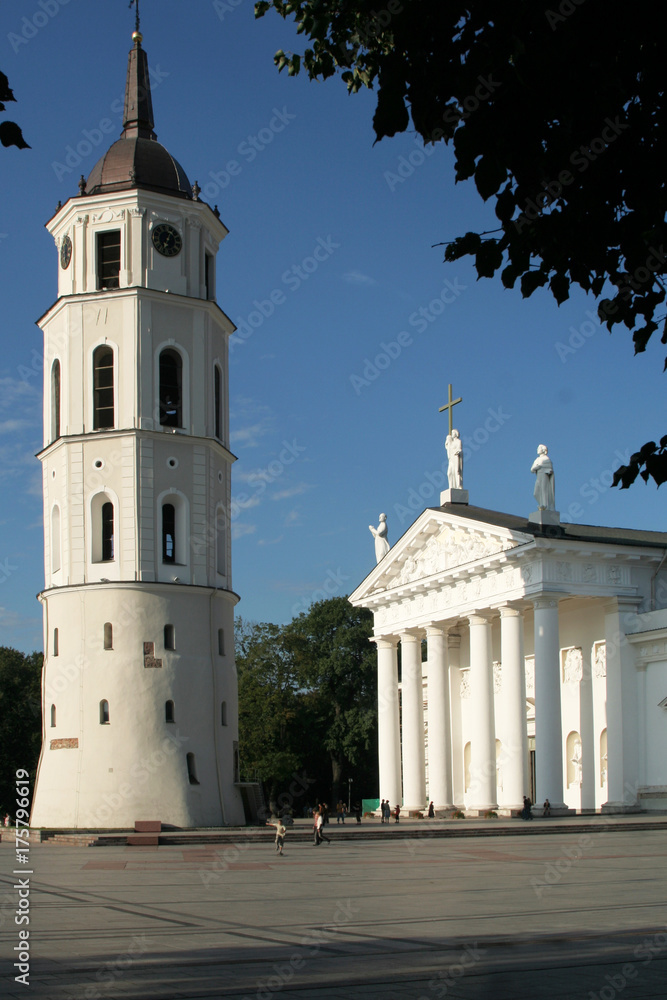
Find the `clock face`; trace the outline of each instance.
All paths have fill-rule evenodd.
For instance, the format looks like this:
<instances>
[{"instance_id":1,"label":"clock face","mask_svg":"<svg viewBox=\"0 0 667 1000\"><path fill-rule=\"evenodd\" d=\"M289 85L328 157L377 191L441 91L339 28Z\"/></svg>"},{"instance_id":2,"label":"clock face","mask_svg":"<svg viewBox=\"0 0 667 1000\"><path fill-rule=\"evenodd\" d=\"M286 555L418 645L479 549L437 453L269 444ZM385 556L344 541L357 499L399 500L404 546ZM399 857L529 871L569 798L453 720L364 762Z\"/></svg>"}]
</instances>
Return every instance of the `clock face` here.
<instances>
[{"instance_id":1,"label":"clock face","mask_svg":"<svg viewBox=\"0 0 667 1000\"><path fill-rule=\"evenodd\" d=\"M62 241L60 249L60 264L62 269L64 270L68 268L71 260L72 252L72 243L69 235L66 235Z\"/></svg>"},{"instance_id":2,"label":"clock face","mask_svg":"<svg viewBox=\"0 0 667 1000\"><path fill-rule=\"evenodd\" d=\"M155 248L162 255L168 257L174 257L182 250L182 237L174 227L166 223L156 225L152 232L152 241Z\"/></svg>"}]
</instances>

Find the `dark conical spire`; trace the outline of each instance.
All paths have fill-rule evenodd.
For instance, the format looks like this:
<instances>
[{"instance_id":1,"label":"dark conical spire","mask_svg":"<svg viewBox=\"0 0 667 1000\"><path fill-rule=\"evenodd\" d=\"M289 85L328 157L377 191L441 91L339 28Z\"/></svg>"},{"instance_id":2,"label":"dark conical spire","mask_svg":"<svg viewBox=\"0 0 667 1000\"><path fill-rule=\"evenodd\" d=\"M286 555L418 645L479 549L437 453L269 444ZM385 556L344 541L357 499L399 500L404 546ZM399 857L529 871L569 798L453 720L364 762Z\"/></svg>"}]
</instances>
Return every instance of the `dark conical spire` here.
<instances>
[{"instance_id":1,"label":"dark conical spire","mask_svg":"<svg viewBox=\"0 0 667 1000\"><path fill-rule=\"evenodd\" d=\"M157 138L154 129L153 110L147 56L141 46L142 36L139 31L135 31L132 36L135 43L134 47L129 54L126 84L122 139L135 137L153 139Z\"/></svg>"}]
</instances>

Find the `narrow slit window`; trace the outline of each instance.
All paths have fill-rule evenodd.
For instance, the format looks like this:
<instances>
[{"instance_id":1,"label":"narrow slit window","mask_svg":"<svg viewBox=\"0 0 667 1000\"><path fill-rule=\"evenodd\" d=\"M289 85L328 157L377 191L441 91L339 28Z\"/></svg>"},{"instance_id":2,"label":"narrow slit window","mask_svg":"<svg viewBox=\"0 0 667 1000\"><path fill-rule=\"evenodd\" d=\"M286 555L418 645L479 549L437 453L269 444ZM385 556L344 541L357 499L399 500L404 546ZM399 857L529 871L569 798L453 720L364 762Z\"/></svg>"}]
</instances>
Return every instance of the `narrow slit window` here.
<instances>
[{"instance_id":1,"label":"narrow slit window","mask_svg":"<svg viewBox=\"0 0 667 1000\"><path fill-rule=\"evenodd\" d=\"M93 430L110 429L114 428L114 354L112 349L106 345L100 345L93 354Z\"/></svg>"},{"instance_id":2,"label":"narrow slit window","mask_svg":"<svg viewBox=\"0 0 667 1000\"><path fill-rule=\"evenodd\" d=\"M59 629L54 627L53 634L53 656L56 657L59 655Z\"/></svg>"},{"instance_id":3,"label":"narrow slit window","mask_svg":"<svg viewBox=\"0 0 667 1000\"><path fill-rule=\"evenodd\" d=\"M56 705L52 703L50 711L50 724L52 728L56 727Z\"/></svg>"},{"instance_id":4,"label":"narrow slit window","mask_svg":"<svg viewBox=\"0 0 667 1000\"><path fill-rule=\"evenodd\" d=\"M187 764L188 776L190 784L197 785L200 783L197 777L195 754L190 752L186 756Z\"/></svg>"},{"instance_id":5,"label":"narrow slit window","mask_svg":"<svg viewBox=\"0 0 667 1000\"><path fill-rule=\"evenodd\" d=\"M119 287L120 260L121 238L120 230L101 232L97 234L97 283L99 289L114 289Z\"/></svg>"},{"instance_id":6,"label":"narrow slit window","mask_svg":"<svg viewBox=\"0 0 667 1000\"><path fill-rule=\"evenodd\" d=\"M224 629L219 627L218 632L218 654L223 657L225 652L224 645Z\"/></svg>"},{"instance_id":7,"label":"narrow slit window","mask_svg":"<svg viewBox=\"0 0 667 1000\"><path fill-rule=\"evenodd\" d=\"M222 399L222 383L220 367L217 364L214 369L214 395L215 417L215 437L220 440L222 436L222 415L221 411Z\"/></svg>"},{"instance_id":8,"label":"narrow slit window","mask_svg":"<svg viewBox=\"0 0 667 1000\"><path fill-rule=\"evenodd\" d=\"M167 349L161 352L159 360L159 398L160 422L161 426L182 427L182 359L178 351Z\"/></svg>"},{"instance_id":9,"label":"narrow slit window","mask_svg":"<svg viewBox=\"0 0 667 1000\"><path fill-rule=\"evenodd\" d=\"M175 650L175 626L172 624L168 624L164 626L164 646L165 650Z\"/></svg>"},{"instance_id":10,"label":"narrow slit window","mask_svg":"<svg viewBox=\"0 0 667 1000\"><path fill-rule=\"evenodd\" d=\"M163 504L162 511L162 541L163 563L176 563L175 507L172 503Z\"/></svg>"},{"instance_id":11,"label":"narrow slit window","mask_svg":"<svg viewBox=\"0 0 667 1000\"><path fill-rule=\"evenodd\" d=\"M213 272L214 264L213 257L210 253L205 252L204 268L205 286L205 291L206 299L213 299Z\"/></svg>"},{"instance_id":12,"label":"narrow slit window","mask_svg":"<svg viewBox=\"0 0 667 1000\"><path fill-rule=\"evenodd\" d=\"M102 700L99 707L100 719L100 724L109 724L110 720L109 708L109 704L107 700Z\"/></svg>"},{"instance_id":13,"label":"narrow slit window","mask_svg":"<svg viewBox=\"0 0 667 1000\"><path fill-rule=\"evenodd\" d=\"M53 363L51 374L51 438L53 442L60 437L60 417L61 375L60 362L57 358Z\"/></svg>"},{"instance_id":14,"label":"narrow slit window","mask_svg":"<svg viewBox=\"0 0 667 1000\"><path fill-rule=\"evenodd\" d=\"M174 723L175 721L174 703L171 699L165 702L165 719L166 723Z\"/></svg>"},{"instance_id":15,"label":"narrow slit window","mask_svg":"<svg viewBox=\"0 0 667 1000\"><path fill-rule=\"evenodd\" d=\"M114 561L114 508L112 502L105 502L102 507L102 561Z\"/></svg>"},{"instance_id":16,"label":"narrow slit window","mask_svg":"<svg viewBox=\"0 0 667 1000\"><path fill-rule=\"evenodd\" d=\"M103 638L104 636L104 649L109 650L113 649L113 624L108 622L104 624Z\"/></svg>"},{"instance_id":17,"label":"narrow slit window","mask_svg":"<svg viewBox=\"0 0 667 1000\"><path fill-rule=\"evenodd\" d=\"M227 726L227 704L225 700L221 704L221 726Z\"/></svg>"}]
</instances>

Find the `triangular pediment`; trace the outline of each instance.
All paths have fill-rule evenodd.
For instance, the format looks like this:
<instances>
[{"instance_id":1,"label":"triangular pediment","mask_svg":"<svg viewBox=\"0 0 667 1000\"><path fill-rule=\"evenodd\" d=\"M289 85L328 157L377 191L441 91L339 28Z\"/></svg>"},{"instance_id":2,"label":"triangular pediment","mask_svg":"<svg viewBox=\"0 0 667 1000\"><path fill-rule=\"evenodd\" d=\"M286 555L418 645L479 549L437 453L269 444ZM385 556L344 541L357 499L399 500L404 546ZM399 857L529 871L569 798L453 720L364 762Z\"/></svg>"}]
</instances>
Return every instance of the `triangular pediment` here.
<instances>
[{"instance_id":1,"label":"triangular pediment","mask_svg":"<svg viewBox=\"0 0 667 1000\"><path fill-rule=\"evenodd\" d=\"M452 574L464 567L472 569L477 565L484 565L509 549L533 540L531 535L523 535L517 531L435 510L426 510L414 523L349 598L355 603L385 591L403 588L429 578Z\"/></svg>"}]
</instances>

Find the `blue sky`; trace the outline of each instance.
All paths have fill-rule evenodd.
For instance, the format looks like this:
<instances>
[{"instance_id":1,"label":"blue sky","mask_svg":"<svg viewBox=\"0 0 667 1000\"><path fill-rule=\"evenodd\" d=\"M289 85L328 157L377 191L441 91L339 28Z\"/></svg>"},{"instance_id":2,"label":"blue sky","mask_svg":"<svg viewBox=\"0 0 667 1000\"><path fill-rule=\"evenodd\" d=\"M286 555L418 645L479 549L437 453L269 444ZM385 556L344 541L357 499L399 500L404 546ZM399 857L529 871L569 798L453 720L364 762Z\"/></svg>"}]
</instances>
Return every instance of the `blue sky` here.
<instances>
[{"instance_id":1,"label":"blue sky","mask_svg":"<svg viewBox=\"0 0 667 1000\"><path fill-rule=\"evenodd\" d=\"M494 227L494 216L469 183L454 185L452 153L445 145L427 151L410 133L373 145L374 94L348 95L339 79L317 84L278 73L271 60L276 49L303 51L294 27L272 14L255 23L252 0L142 0L142 30L152 72L157 136L218 208L230 232L218 257L218 301L239 327L230 358L232 449L238 457L233 478L233 588L242 596L237 613L254 620L284 622L322 596L349 593L374 566L374 546L368 527L385 511L393 544L424 507L439 503L447 419L437 411L446 400L448 382L462 399L454 420L466 444L464 479L471 503L526 516L534 509L532 463L538 443L546 443L555 466L557 507L571 521L664 530L665 492L640 482L629 491L610 490L611 472L638 446L665 433L663 351L657 341L635 359L629 332L598 327L593 300L577 292L561 307L542 289L526 301L494 280L478 281L469 262L444 265L438 243L472 229ZM3 5L0 63L18 100L7 113L21 124L32 150L0 149L4 195L0 217L3 352L0 375L0 643L28 651L41 647L41 611L34 595L43 587L41 481L36 453L41 445L41 334L34 323L56 297L56 249L42 226L121 131L121 100L134 17L121 0L8 0Z\"/></svg>"}]
</instances>

